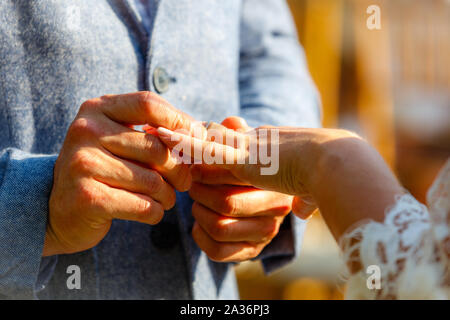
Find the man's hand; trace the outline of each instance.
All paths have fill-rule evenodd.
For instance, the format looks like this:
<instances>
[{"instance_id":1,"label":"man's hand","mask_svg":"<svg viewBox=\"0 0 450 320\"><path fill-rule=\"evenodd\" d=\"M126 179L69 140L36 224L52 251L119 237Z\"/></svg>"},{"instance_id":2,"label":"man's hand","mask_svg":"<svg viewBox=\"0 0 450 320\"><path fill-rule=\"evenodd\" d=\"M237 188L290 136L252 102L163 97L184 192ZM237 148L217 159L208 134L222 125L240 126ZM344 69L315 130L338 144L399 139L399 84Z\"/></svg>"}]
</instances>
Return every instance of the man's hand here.
<instances>
[{"instance_id":1,"label":"man's hand","mask_svg":"<svg viewBox=\"0 0 450 320\"><path fill-rule=\"evenodd\" d=\"M54 168L54 181L49 203L49 216L43 254L45 256L83 251L95 246L107 233L113 219L131 220L149 224L156 224L162 219L164 211L174 206L176 198L174 188L183 191L189 189L191 182L188 165L177 164L166 147L156 136L132 130L132 125L146 124L157 127L161 126L171 129L191 129L191 119L170 105L160 97L150 92L138 92L124 95L111 95L86 101L80 108L79 112L68 130L63 146Z\"/></svg>"},{"instance_id":2,"label":"man's hand","mask_svg":"<svg viewBox=\"0 0 450 320\"><path fill-rule=\"evenodd\" d=\"M197 244L212 260L222 262L235 262L247 260L258 256L277 234L285 216L291 211L292 197L274 192L261 190L245 185L231 174L228 170L211 166L194 165L191 170L194 182L189 192L191 198L195 201L192 208L192 213L196 221L192 233ZM225 127L236 130L248 130L249 128L243 119L236 117L230 117L221 122Z\"/></svg>"}]
</instances>

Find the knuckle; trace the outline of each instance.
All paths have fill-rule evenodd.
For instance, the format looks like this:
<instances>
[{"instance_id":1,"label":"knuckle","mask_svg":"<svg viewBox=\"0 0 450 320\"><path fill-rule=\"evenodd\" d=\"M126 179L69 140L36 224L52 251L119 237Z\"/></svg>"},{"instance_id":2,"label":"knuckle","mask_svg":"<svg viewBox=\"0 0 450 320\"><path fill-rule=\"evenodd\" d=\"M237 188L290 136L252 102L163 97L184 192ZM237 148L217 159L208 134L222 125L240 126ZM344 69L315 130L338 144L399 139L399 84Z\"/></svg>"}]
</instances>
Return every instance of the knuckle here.
<instances>
[{"instance_id":1,"label":"knuckle","mask_svg":"<svg viewBox=\"0 0 450 320\"><path fill-rule=\"evenodd\" d=\"M79 109L80 114L81 113L90 112L94 109L94 110L98 108L99 103L100 99L89 99L82 103Z\"/></svg>"},{"instance_id":2,"label":"knuckle","mask_svg":"<svg viewBox=\"0 0 450 320\"><path fill-rule=\"evenodd\" d=\"M155 137L151 134L146 134L142 142L142 146L143 150L153 151L158 147L155 147Z\"/></svg>"},{"instance_id":3,"label":"knuckle","mask_svg":"<svg viewBox=\"0 0 450 320\"><path fill-rule=\"evenodd\" d=\"M68 131L68 136L73 137L71 138L81 139L82 137L89 136L95 136L99 134L99 126L91 119L84 117L79 117L73 121Z\"/></svg>"},{"instance_id":4,"label":"knuckle","mask_svg":"<svg viewBox=\"0 0 450 320\"><path fill-rule=\"evenodd\" d=\"M262 249L261 249L257 247L252 247L249 251L248 256L243 260L249 260L255 258L261 253Z\"/></svg>"},{"instance_id":5,"label":"knuckle","mask_svg":"<svg viewBox=\"0 0 450 320\"><path fill-rule=\"evenodd\" d=\"M86 101L81 104L79 109L80 113L82 113L91 109L93 105L92 101L90 100L88 100Z\"/></svg>"},{"instance_id":6,"label":"knuckle","mask_svg":"<svg viewBox=\"0 0 450 320\"><path fill-rule=\"evenodd\" d=\"M203 234L204 232L198 223L196 222L192 230L192 235L194 240L202 251L206 254L209 259L214 261L221 262L223 258L223 245L218 244L214 241L210 242L203 239Z\"/></svg>"},{"instance_id":7,"label":"knuckle","mask_svg":"<svg viewBox=\"0 0 450 320\"><path fill-rule=\"evenodd\" d=\"M77 150L73 155L70 161L69 166L69 172L76 175L87 175L92 173L93 169L97 167L98 163L95 157L92 153L85 150Z\"/></svg>"},{"instance_id":8,"label":"knuckle","mask_svg":"<svg viewBox=\"0 0 450 320\"><path fill-rule=\"evenodd\" d=\"M90 184L86 182L82 182L80 181L77 187L75 197L77 203L83 207L92 209L95 208L99 207L99 205L101 201L101 196L97 193L95 188Z\"/></svg>"},{"instance_id":9,"label":"knuckle","mask_svg":"<svg viewBox=\"0 0 450 320\"><path fill-rule=\"evenodd\" d=\"M101 101L106 102L115 97L115 95L113 94L105 94L101 96L100 99ZM91 99L91 101L94 100L92 101L96 101L95 99Z\"/></svg>"},{"instance_id":10,"label":"knuckle","mask_svg":"<svg viewBox=\"0 0 450 320\"><path fill-rule=\"evenodd\" d=\"M164 182L163 178L156 172L154 171L148 171L148 173L143 176L143 181L144 185L148 188L148 191L152 194L159 193L162 189Z\"/></svg>"},{"instance_id":11,"label":"knuckle","mask_svg":"<svg viewBox=\"0 0 450 320\"><path fill-rule=\"evenodd\" d=\"M159 165L163 165L167 160L169 158L169 154L168 149L164 146L160 140L152 135L148 134L150 135L146 135L144 140L143 145L144 150L146 150L150 153L152 157L152 161Z\"/></svg>"},{"instance_id":12,"label":"knuckle","mask_svg":"<svg viewBox=\"0 0 450 320\"><path fill-rule=\"evenodd\" d=\"M192 214L194 218L195 219L199 219L197 218L201 217L201 212L202 212L200 203L196 201L194 201L192 206L191 208Z\"/></svg>"},{"instance_id":13,"label":"knuckle","mask_svg":"<svg viewBox=\"0 0 450 320\"><path fill-rule=\"evenodd\" d=\"M279 226L278 222L274 219L268 219L265 223L263 228L263 241L267 241L272 239L276 236L278 232Z\"/></svg>"},{"instance_id":14,"label":"knuckle","mask_svg":"<svg viewBox=\"0 0 450 320\"><path fill-rule=\"evenodd\" d=\"M164 211L161 207L150 202L151 201L142 200L137 203L137 211L139 212L139 216L137 220L148 223L148 224L153 225L158 224L162 219L164 215Z\"/></svg>"},{"instance_id":15,"label":"knuckle","mask_svg":"<svg viewBox=\"0 0 450 320\"><path fill-rule=\"evenodd\" d=\"M235 262L241 262L250 260L256 258L260 253L264 247L259 245L248 245L250 246L246 246L243 251L232 260Z\"/></svg>"},{"instance_id":16,"label":"knuckle","mask_svg":"<svg viewBox=\"0 0 450 320\"><path fill-rule=\"evenodd\" d=\"M143 91L139 93L138 98L138 106L148 114L152 114L154 110L154 104L157 99L158 95L154 93L149 91Z\"/></svg>"},{"instance_id":17,"label":"knuckle","mask_svg":"<svg viewBox=\"0 0 450 320\"><path fill-rule=\"evenodd\" d=\"M185 126L185 120L183 116L180 113L176 112L171 116L171 121L170 121L172 128L184 128Z\"/></svg>"},{"instance_id":18,"label":"knuckle","mask_svg":"<svg viewBox=\"0 0 450 320\"><path fill-rule=\"evenodd\" d=\"M166 201L164 209L167 210L168 210L174 207L176 203L176 194L174 190L172 189L171 189L168 194L168 200Z\"/></svg>"},{"instance_id":19,"label":"knuckle","mask_svg":"<svg viewBox=\"0 0 450 320\"><path fill-rule=\"evenodd\" d=\"M201 230L201 228L198 223L195 223L193 228L192 231L192 235L194 239L194 240L202 251L208 256L208 258L214 261L218 261L217 250L218 252L218 247L215 243L211 243L207 244L202 238L203 238L202 233L205 232Z\"/></svg>"},{"instance_id":20,"label":"knuckle","mask_svg":"<svg viewBox=\"0 0 450 320\"><path fill-rule=\"evenodd\" d=\"M242 205L242 201L238 198L231 195L230 196L226 196L221 203L220 208L221 206L221 213L232 216L234 216L241 212Z\"/></svg>"},{"instance_id":21,"label":"knuckle","mask_svg":"<svg viewBox=\"0 0 450 320\"><path fill-rule=\"evenodd\" d=\"M208 252L205 252L209 258L210 259L216 262L222 262L225 260L224 249L223 251L223 246L219 245L216 245L209 249Z\"/></svg>"},{"instance_id":22,"label":"knuckle","mask_svg":"<svg viewBox=\"0 0 450 320\"><path fill-rule=\"evenodd\" d=\"M151 205L150 201L142 200L136 202L136 212L140 215L146 215L151 213L152 206Z\"/></svg>"},{"instance_id":23,"label":"knuckle","mask_svg":"<svg viewBox=\"0 0 450 320\"><path fill-rule=\"evenodd\" d=\"M232 196L226 196L220 203L220 213L226 214L229 215L234 211L234 200Z\"/></svg>"},{"instance_id":24,"label":"knuckle","mask_svg":"<svg viewBox=\"0 0 450 320\"><path fill-rule=\"evenodd\" d=\"M217 241L224 241L227 239L229 232L228 227L227 225L222 223L220 219L215 219L214 223L211 224L210 230L209 230L213 239Z\"/></svg>"}]
</instances>

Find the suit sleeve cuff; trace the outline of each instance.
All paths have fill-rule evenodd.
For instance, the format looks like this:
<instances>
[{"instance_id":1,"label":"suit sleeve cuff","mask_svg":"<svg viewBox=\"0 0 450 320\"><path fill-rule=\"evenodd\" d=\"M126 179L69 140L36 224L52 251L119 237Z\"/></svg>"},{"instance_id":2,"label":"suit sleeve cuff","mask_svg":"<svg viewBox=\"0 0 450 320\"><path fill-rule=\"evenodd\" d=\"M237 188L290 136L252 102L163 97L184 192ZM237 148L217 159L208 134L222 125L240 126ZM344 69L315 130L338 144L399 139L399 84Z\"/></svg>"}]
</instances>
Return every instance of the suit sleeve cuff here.
<instances>
[{"instance_id":1,"label":"suit sleeve cuff","mask_svg":"<svg viewBox=\"0 0 450 320\"><path fill-rule=\"evenodd\" d=\"M42 258L42 253L45 235L48 211L48 202L52 186L54 165L57 155L34 155L14 149L8 149L0 154L0 258L0 294L8 298L21 299L31 299L36 298L35 294L37 283L46 279L38 280L42 262L44 267L48 261Z\"/></svg>"},{"instance_id":2,"label":"suit sleeve cuff","mask_svg":"<svg viewBox=\"0 0 450 320\"><path fill-rule=\"evenodd\" d=\"M269 274L293 261L299 254L301 247L304 233L306 226L306 221L297 218L291 213L285 220L281 226L278 234L272 241L261 253L257 258L262 262L263 269L266 274Z\"/></svg>"}]
</instances>

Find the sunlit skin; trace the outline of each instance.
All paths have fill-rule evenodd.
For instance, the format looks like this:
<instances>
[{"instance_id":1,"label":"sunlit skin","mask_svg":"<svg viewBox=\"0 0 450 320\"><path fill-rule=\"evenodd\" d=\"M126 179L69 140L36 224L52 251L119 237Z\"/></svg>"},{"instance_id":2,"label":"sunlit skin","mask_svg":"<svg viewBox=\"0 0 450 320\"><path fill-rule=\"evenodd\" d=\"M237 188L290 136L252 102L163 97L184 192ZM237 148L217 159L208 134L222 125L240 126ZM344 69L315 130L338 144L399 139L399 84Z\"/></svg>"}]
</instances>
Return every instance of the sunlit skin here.
<instances>
[{"instance_id":1,"label":"sunlit skin","mask_svg":"<svg viewBox=\"0 0 450 320\"><path fill-rule=\"evenodd\" d=\"M157 95L149 92L138 92L129 94L106 96L86 101L80 108L78 114L68 130L63 146L55 165L53 186L49 202L49 215L43 252L43 256L79 252L95 246L107 233L113 219L131 220L149 224L157 224L162 218L165 210L170 209L175 203L175 188L183 191L188 190L191 184L189 169L187 165L177 163L170 157L170 153L157 137L130 129L132 125L147 124L160 125L164 123L170 129L190 128L192 119L178 111Z\"/></svg>"},{"instance_id":2,"label":"sunlit skin","mask_svg":"<svg viewBox=\"0 0 450 320\"><path fill-rule=\"evenodd\" d=\"M190 133L197 123L189 116L176 109L158 95L150 92L137 92L123 95L111 95L89 100L83 103L75 119L68 130L64 143L54 168L54 180L49 202L49 214L43 256L74 253L91 248L101 241L108 232L113 219L130 220L153 225L158 223L163 218L164 212L174 206L176 198L174 190L189 191L195 201L191 211L196 221L192 234L200 248L216 261L241 261L256 257L277 234L284 217L291 209L292 197L247 186L230 174L227 181L209 181L209 171L197 166L194 171L201 174L192 179L189 165L178 163L172 158L168 148L161 142L154 129L146 133L133 130L133 125L146 125L150 128L162 126L173 130L182 129ZM241 128L246 122L232 118L223 122L232 129ZM256 201L259 206L247 205Z\"/></svg>"},{"instance_id":3,"label":"sunlit skin","mask_svg":"<svg viewBox=\"0 0 450 320\"><path fill-rule=\"evenodd\" d=\"M212 260L220 262L236 262L243 261L257 257L278 233L281 224L286 216L291 210L292 196L254 188L248 183L237 178L225 168L213 168L202 165L193 165L191 169L193 184L188 193L194 201L192 208L192 214L196 221L192 231L192 235L197 244L208 256ZM236 117L229 117L222 122L221 128L228 128L230 132L241 131L246 131L250 129L242 118Z\"/></svg>"},{"instance_id":4,"label":"sunlit skin","mask_svg":"<svg viewBox=\"0 0 450 320\"><path fill-rule=\"evenodd\" d=\"M261 164L249 164L247 160L244 164L216 164L208 166L211 172L225 170L241 181L259 188L294 195L293 210L300 218L305 219L318 207L332 233L337 240L356 223L369 219L377 221L383 221L385 209L394 203L396 195L404 193L402 188L379 154L361 138L353 133L345 130L278 127L279 135L279 171L274 175L260 175ZM191 156L195 156L195 148L209 148L219 153L231 147L209 141L198 141L194 144L194 138L158 128L160 139L170 147L175 147L178 141L186 141L192 145ZM239 154L247 159L248 154L248 138L247 148L235 149L236 160ZM244 133L230 133L223 127L225 134L250 136Z\"/></svg>"}]
</instances>

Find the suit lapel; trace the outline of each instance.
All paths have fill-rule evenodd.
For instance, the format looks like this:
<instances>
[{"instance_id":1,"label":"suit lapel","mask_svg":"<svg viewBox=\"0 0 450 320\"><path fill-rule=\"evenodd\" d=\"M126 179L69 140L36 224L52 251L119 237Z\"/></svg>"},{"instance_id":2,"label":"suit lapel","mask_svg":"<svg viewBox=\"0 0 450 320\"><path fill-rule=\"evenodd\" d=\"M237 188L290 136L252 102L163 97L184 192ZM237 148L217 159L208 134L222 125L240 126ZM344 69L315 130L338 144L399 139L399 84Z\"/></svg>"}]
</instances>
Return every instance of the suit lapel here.
<instances>
[{"instance_id":1,"label":"suit lapel","mask_svg":"<svg viewBox=\"0 0 450 320\"><path fill-rule=\"evenodd\" d=\"M137 9L132 0L106 0L119 18L128 27L130 31L135 37L138 41L141 48L141 52L146 52L148 45L148 34L143 25L141 21L142 19L138 9Z\"/></svg>"}]
</instances>

